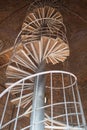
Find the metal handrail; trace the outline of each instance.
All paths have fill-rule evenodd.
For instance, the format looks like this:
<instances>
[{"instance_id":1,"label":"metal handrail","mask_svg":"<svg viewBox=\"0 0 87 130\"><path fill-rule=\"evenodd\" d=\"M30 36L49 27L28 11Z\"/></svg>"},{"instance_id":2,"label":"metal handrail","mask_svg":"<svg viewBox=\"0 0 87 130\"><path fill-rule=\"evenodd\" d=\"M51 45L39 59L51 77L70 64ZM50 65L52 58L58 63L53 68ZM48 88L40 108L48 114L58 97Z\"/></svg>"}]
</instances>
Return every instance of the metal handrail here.
<instances>
[{"instance_id":1,"label":"metal handrail","mask_svg":"<svg viewBox=\"0 0 87 130\"><path fill-rule=\"evenodd\" d=\"M21 82L22 82L28 79L33 78L33 77L47 74L52 73L59 73L66 74L70 75L75 78L75 81L72 85L76 83L77 79L77 77L73 74L71 72L61 71L54 70L52 71L47 71L34 74L26 77L16 82L3 91L0 95L0 99L1 98L14 87Z\"/></svg>"}]
</instances>

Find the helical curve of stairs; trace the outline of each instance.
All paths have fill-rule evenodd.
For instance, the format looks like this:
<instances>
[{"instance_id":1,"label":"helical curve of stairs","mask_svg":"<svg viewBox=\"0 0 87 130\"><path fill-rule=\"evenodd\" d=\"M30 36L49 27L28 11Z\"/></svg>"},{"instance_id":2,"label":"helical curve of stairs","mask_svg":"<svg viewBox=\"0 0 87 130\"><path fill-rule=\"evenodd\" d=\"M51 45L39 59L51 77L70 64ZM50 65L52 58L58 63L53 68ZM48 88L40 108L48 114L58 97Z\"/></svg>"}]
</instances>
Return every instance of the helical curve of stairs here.
<instances>
[{"instance_id":1,"label":"helical curve of stairs","mask_svg":"<svg viewBox=\"0 0 87 130\"><path fill-rule=\"evenodd\" d=\"M51 64L56 64L60 62L64 62L69 55L69 53L70 55L68 42L66 36L66 29L64 24L63 23L63 18L61 14L55 9L51 7L47 6L43 6L45 7L40 7L36 8L31 12L27 13L27 14L23 23L20 35L19 36L21 40L20 46L19 48L21 49L17 49L11 59L6 71L7 80L6 87L8 87L17 81L23 78L31 75L37 73L38 67L39 66L41 62L45 61L47 63L45 64L53 63ZM25 109L26 109L25 113L30 111L32 108L31 101L32 103L33 97L33 92L30 91L34 89L34 80L32 77L31 79L25 82L24 87L24 91L23 89L24 95L22 96L22 100L20 106L21 107ZM22 83L20 83L20 84L12 89L11 92L12 95L16 95L16 97L11 100L12 103L16 105L18 105L18 103L20 99L19 92L20 94L21 90ZM54 119L53 121L55 125L55 130L57 126L61 126L61 129L64 129L62 128L67 126L66 125L60 122L56 122ZM49 119L49 117L45 112L45 117ZM28 109L27 107L30 103L30 107ZM52 124L51 123L50 119L48 124ZM74 128L70 128L70 130L74 130ZM26 93L26 91L28 91L31 93ZM26 117L30 115L25 115Z\"/></svg>"}]
</instances>

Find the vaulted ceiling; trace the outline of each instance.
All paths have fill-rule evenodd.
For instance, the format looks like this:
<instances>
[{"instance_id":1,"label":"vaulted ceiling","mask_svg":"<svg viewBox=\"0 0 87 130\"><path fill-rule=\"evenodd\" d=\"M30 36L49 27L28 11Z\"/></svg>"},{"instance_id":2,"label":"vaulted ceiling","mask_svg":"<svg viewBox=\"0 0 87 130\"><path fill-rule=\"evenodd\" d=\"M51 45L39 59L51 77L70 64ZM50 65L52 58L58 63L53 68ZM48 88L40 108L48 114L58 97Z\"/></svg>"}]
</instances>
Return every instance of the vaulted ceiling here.
<instances>
[{"instance_id":1,"label":"vaulted ceiling","mask_svg":"<svg viewBox=\"0 0 87 130\"><path fill-rule=\"evenodd\" d=\"M55 66L51 65L47 66L47 69L53 70L54 69L56 70L61 69L69 71L73 73L77 76L78 80L79 88L82 100L82 102L86 118L87 120L87 1L85 0L79 1L81 0L54 0L53 5L51 0L42 0L42 2L45 1L45 3L49 4L49 1L51 1L50 4L52 6L59 10L63 16L65 25L67 30L67 37L69 42L70 50L70 56L67 61L63 64L56 64ZM18 34L21 29L22 24L24 19L26 15L27 9L28 9L31 2L34 2L31 0L2 0L4 1L0 1L0 91L3 91L5 88L6 77L5 74L6 69L6 65L8 62L9 58L11 55L12 47L14 46L14 42Z\"/></svg>"}]
</instances>

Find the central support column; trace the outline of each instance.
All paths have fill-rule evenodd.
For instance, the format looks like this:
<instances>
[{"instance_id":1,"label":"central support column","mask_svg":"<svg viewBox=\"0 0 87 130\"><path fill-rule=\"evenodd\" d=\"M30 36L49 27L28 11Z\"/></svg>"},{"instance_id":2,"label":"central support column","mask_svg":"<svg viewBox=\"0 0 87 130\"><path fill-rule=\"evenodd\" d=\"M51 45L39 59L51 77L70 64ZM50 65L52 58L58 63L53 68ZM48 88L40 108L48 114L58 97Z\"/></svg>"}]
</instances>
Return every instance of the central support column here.
<instances>
[{"instance_id":1,"label":"central support column","mask_svg":"<svg viewBox=\"0 0 87 130\"><path fill-rule=\"evenodd\" d=\"M33 100L32 108L33 112L31 113L30 126L31 124L30 130L44 130L45 129L44 124L42 121L44 120L44 108L40 109L38 109L44 106L44 102L45 88L45 76L43 75L39 75L41 76L37 76L35 79L34 91ZM40 72L44 71L45 63L43 62L41 63L40 64L38 68L37 73ZM41 123L38 123L40 122Z\"/></svg>"}]
</instances>

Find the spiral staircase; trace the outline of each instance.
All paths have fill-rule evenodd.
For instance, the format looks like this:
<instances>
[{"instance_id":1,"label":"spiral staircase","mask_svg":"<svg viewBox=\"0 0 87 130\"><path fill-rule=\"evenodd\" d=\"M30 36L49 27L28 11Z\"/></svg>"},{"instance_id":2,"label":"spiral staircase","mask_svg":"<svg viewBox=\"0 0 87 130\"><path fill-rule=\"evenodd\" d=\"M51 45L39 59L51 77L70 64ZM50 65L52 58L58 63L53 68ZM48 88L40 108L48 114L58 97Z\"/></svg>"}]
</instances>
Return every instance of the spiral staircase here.
<instances>
[{"instance_id":1,"label":"spiral staircase","mask_svg":"<svg viewBox=\"0 0 87 130\"><path fill-rule=\"evenodd\" d=\"M0 127L2 130L12 123L13 125L12 129L15 130L28 130L26 129L33 130L86 130L85 127L85 120L83 111L79 95L77 82L77 78L72 74L68 72L60 71L44 71L45 69L46 64L56 64L60 62L64 62L67 58L69 55L69 47L68 42L66 36L66 29L64 24L62 15L54 8L47 6L42 6L44 7L39 7L32 10L32 11L28 12L23 23L22 28L17 37L15 43L15 47L13 52L13 56L11 58L8 66L7 67L6 74L7 78L6 89L5 91L1 93L1 97L6 94L8 93L4 109L1 120ZM15 105L17 110L14 118L9 121L8 122L3 124L5 113L7 108L8 100L10 100L11 104ZM26 126L22 128L18 128L18 123L20 118L28 118L30 123ZM65 91L71 92L72 97L70 101L68 101L66 93L68 93ZM59 99L55 98L56 94L57 91L57 97L59 92L61 92ZM9 99L9 94L13 95L11 99ZM57 115L55 114L54 110L57 111ZM68 109L72 110L68 113ZM21 108L23 112L21 114ZM62 100L61 102L61 98L63 98ZM59 114L58 112L59 110L60 112Z\"/></svg>"}]
</instances>

